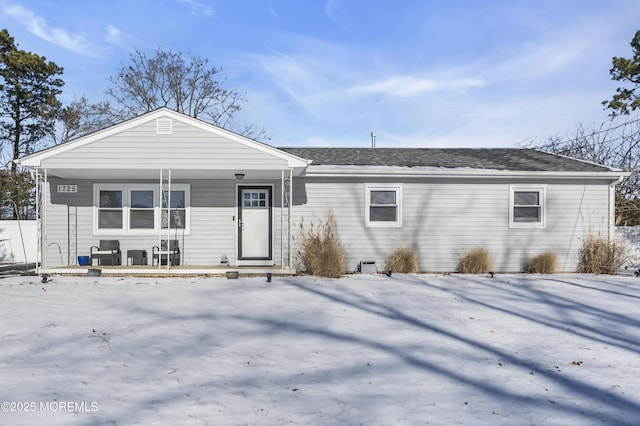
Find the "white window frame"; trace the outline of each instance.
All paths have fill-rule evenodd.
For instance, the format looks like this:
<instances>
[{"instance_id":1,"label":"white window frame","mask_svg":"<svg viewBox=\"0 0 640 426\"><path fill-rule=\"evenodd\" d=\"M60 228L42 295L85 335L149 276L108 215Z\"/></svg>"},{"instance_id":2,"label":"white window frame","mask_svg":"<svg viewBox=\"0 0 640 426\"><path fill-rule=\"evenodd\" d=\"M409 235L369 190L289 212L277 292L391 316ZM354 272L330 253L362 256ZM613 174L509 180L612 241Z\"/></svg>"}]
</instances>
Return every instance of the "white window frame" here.
<instances>
[{"instance_id":1,"label":"white window frame","mask_svg":"<svg viewBox=\"0 0 640 426\"><path fill-rule=\"evenodd\" d=\"M101 183L93 185L93 229L94 235L156 235L160 232L161 206L160 186L157 184L123 184ZM121 229L98 229L99 201L100 190L118 190L123 192L122 220L123 226ZM152 190L154 194L154 228L140 229L131 229L130 224L131 202L131 192L137 190ZM177 230L185 235L190 235L190 207L191 203L190 184L171 184L171 191L185 191L185 228L172 228L172 230Z\"/></svg>"},{"instance_id":2,"label":"white window frame","mask_svg":"<svg viewBox=\"0 0 640 426\"><path fill-rule=\"evenodd\" d=\"M509 228L546 228L546 185L510 185L509 190ZM514 209L518 207L515 203L515 192L537 192L539 196L540 220L536 222L519 222L514 220Z\"/></svg>"},{"instance_id":3,"label":"white window frame","mask_svg":"<svg viewBox=\"0 0 640 426\"><path fill-rule=\"evenodd\" d=\"M136 235L158 234L158 218L159 212L157 207L158 205L158 185L148 184L127 184L126 186L126 220L125 227L127 234ZM135 229L131 228L131 221L130 223L132 209L131 196L131 191L142 190L153 191L154 207L154 228Z\"/></svg>"},{"instance_id":4,"label":"white window frame","mask_svg":"<svg viewBox=\"0 0 640 426\"><path fill-rule=\"evenodd\" d=\"M170 228L173 230L177 229L180 233L184 229L185 234L188 235L190 232L190 184L171 184L171 191L185 191L185 228ZM158 221L156 222L159 226L161 219L161 213L159 210L158 215ZM158 202L160 206L162 202L162 194L163 193L159 192L160 199ZM171 209L169 205L169 210L180 210L183 208L175 208ZM166 231L167 227L162 229Z\"/></svg>"},{"instance_id":5,"label":"white window frame","mask_svg":"<svg viewBox=\"0 0 640 426\"><path fill-rule=\"evenodd\" d=\"M118 234L123 232L126 228L125 207L127 203L127 195L122 185L106 184L101 184L99 185L94 185L94 199L93 203L94 209L94 217L93 221L94 225L94 234ZM122 204L121 208L122 220L122 228L106 228L102 229L98 228L100 207L100 191L122 191Z\"/></svg>"},{"instance_id":6,"label":"white window frame","mask_svg":"<svg viewBox=\"0 0 640 426\"><path fill-rule=\"evenodd\" d=\"M365 209L364 213L365 217L365 227L384 228L402 228L402 184L373 184L367 183L365 186ZM371 197L371 191L395 191L396 195L396 204L395 204L397 216L396 217L396 221L372 221L370 217Z\"/></svg>"}]
</instances>

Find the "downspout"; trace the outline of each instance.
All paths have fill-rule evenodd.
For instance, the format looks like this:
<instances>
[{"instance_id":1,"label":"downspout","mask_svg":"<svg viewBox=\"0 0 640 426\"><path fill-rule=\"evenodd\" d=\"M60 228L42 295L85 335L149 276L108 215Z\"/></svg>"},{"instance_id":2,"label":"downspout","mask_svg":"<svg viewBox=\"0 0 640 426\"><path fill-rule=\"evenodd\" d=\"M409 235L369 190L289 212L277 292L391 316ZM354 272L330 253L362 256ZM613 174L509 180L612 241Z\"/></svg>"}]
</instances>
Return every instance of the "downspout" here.
<instances>
[{"instance_id":1,"label":"downspout","mask_svg":"<svg viewBox=\"0 0 640 426\"><path fill-rule=\"evenodd\" d=\"M608 239L610 241L612 241L615 235L615 186L622 182L624 178L624 175L621 175L614 181L609 185L609 216Z\"/></svg>"},{"instance_id":2,"label":"downspout","mask_svg":"<svg viewBox=\"0 0 640 426\"><path fill-rule=\"evenodd\" d=\"M280 262L281 267L284 267L284 240L283 242L284 225L283 221L284 217L284 200L285 194L284 196L285 187L284 180L285 182L284 174L284 170L281 170L281 196L280 201L281 199L280 212L280 227L281 231L280 240L280 253L281 257Z\"/></svg>"},{"instance_id":3,"label":"downspout","mask_svg":"<svg viewBox=\"0 0 640 426\"><path fill-rule=\"evenodd\" d=\"M291 245L292 237L292 222L291 218L293 201L293 169L289 168L289 187L288 210L288 267L290 272L292 272L292 249Z\"/></svg>"}]
</instances>

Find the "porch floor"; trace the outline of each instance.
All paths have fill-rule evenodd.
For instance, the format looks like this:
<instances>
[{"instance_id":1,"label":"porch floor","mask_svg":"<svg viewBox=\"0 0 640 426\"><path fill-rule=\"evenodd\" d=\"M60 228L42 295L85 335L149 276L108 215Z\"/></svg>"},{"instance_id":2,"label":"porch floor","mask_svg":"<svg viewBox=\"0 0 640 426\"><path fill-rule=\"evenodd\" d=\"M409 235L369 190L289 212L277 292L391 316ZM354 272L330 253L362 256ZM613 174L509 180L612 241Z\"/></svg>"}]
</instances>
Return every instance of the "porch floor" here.
<instances>
[{"instance_id":1,"label":"porch floor","mask_svg":"<svg viewBox=\"0 0 640 426\"><path fill-rule=\"evenodd\" d=\"M183 276L219 276L224 277L227 272L236 271L242 276L258 276L270 273L276 276L295 275L295 271L289 268L285 268L278 266L268 267L254 266L247 266L233 267L229 266L201 265L196 266L190 265L171 266L169 269L167 266L136 265L132 266L122 265L124 266L68 266L52 268L37 268L37 275L45 274L54 275L88 275L90 270L100 270L100 275L117 276L156 276L160 277Z\"/></svg>"}]
</instances>

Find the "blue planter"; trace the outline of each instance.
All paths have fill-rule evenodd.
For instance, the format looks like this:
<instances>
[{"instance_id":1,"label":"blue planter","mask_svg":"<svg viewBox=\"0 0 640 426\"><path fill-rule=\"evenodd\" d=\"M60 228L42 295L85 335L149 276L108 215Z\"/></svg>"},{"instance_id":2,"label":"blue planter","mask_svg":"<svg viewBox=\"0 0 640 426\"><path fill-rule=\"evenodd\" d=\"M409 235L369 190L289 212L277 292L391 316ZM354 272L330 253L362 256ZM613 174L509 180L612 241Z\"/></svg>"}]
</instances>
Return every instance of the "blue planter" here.
<instances>
[{"instance_id":1,"label":"blue planter","mask_svg":"<svg viewBox=\"0 0 640 426\"><path fill-rule=\"evenodd\" d=\"M88 266L90 262L90 257L88 256L78 256L78 265L81 266Z\"/></svg>"}]
</instances>

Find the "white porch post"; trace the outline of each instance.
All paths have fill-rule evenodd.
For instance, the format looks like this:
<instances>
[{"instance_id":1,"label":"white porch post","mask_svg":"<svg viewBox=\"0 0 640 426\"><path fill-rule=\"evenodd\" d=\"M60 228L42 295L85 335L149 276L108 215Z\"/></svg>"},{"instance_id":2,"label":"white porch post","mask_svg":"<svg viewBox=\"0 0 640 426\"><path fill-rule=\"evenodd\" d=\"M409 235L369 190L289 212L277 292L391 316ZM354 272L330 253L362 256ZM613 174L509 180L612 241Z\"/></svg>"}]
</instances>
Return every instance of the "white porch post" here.
<instances>
[{"instance_id":1,"label":"white porch post","mask_svg":"<svg viewBox=\"0 0 640 426\"><path fill-rule=\"evenodd\" d=\"M292 222L291 218L293 201L293 169L289 168L289 187L288 210L288 265L287 265L290 271L292 270L292 254L291 250L292 232Z\"/></svg>"},{"instance_id":2,"label":"white porch post","mask_svg":"<svg viewBox=\"0 0 640 426\"><path fill-rule=\"evenodd\" d=\"M38 274L40 266L42 263L42 256L40 236L43 234L41 228L42 224L40 210L41 206L40 199L40 169L36 167L35 172L35 177L36 191L35 198L36 206L35 204L36 236L36 260L35 269Z\"/></svg>"},{"instance_id":3,"label":"white porch post","mask_svg":"<svg viewBox=\"0 0 640 426\"><path fill-rule=\"evenodd\" d=\"M160 176L160 216L158 248L159 248L158 255L158 269L162 269L161 263L163 252L165 252L167 264L166 265L166 269L171 269L171 256L170 251L171 243L170 239L171 235L171 186L172 180L170 168L167 172L167 177L165 177L162 168L159 172ZM166 236L166 241L167 247L163 250L162 246L163 232L163 211L165 211L162 206L165 201L166 203L166 217L167 221ZM166 190L167 195L166 200L164 195ZM152 254L152 263L153 261L153 252Z\"/></svg>"},{"instance_id":4,"label":"white porch post","mask_svg":"<svg viewBox=\"0 0 640 426\"><path fill-rule=\"evenodd\" d=\"M288 169L289 173L288 177L285 177L285 170L281 170L281 192L280 221L281 235L280 240L281 266L285 269L285 265L290 271L292 267L292 254L291 250L292 234L292 222L291 218L292 208L292 187L293 169ZM285 202L286 200L287 218L286 228L287 236L286 246L284 239L285 225L284 220ZM285 260L285 248L287 253ZM288 184L288 191L287 188L287 182Z\"/></svg>"},{"instance_id":5,"label":"white porch post","mask_svg":"<svg viewBox=\"0 0 640 426\"><path fill-rule=\"evenodd\" d=\"M48 180L48 176L47 169L44 169L44 177L42 189L40 196L41 200L41 217L40 219L41 223L40 227L41 231L40 240L40 246L42 261L42 268L48 268L47 253L47 208Z\"/></svg>"},{"instance_id":6,"label":"white porch post","mask_svg":"<svg viewBox=\"0 0 640 426\"><path fill-rule=\"evenodd\" d=\"M284 227L284 211L285 189L285 183L284 170L281 170L281 194L280 217L280 228L281 232L280 241L280 253L281 257L280 264L284 268L284 243L283 239Z\"/></svg>"}]
</instances>

